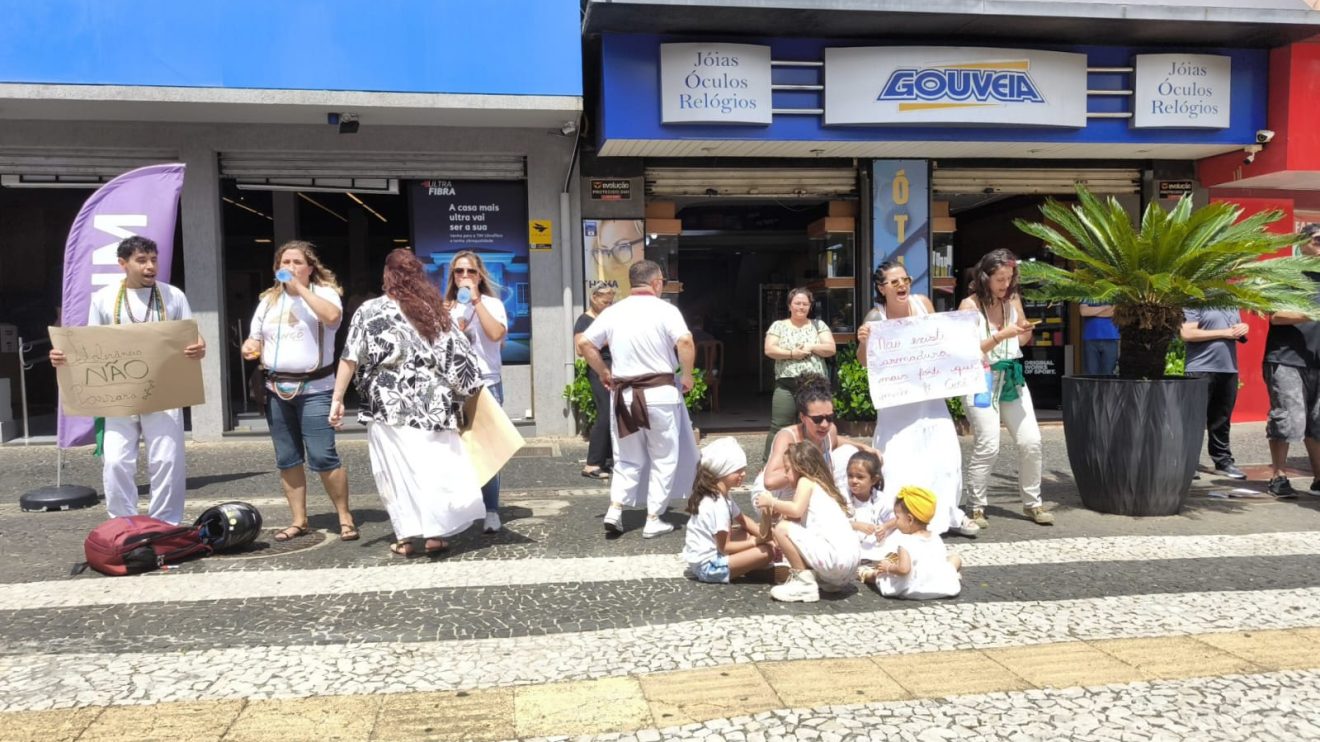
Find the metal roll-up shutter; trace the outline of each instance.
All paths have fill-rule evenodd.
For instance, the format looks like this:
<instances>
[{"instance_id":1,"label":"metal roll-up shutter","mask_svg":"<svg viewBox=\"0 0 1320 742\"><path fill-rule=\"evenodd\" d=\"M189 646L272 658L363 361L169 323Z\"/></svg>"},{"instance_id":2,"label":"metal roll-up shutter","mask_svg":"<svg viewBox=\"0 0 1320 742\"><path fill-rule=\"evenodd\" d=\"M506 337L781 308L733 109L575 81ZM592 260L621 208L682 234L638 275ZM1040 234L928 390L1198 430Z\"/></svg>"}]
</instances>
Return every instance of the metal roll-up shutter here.
<instances>
[{"instance_id":1,"label":"metal roll-up shutter","mask_svg":"<svg viewBox=\"0 0 1320 742\"><path fill-rule=\"evenodd\" d=\"M932 179L933 192L937 194L972 194L976 193L1062 195L1073 194L1077 183L1085 184L1093 193L1110 195L1137 194L1141 193L1141 170L1126 168L1057 168L1053 169L1031 168L1018 169L1002 168L956 168L935 168Z\"/></svg>"},{"instance_id":2,"label":"metal roll-up shutter","mask_svg":"<svg viewBox=\"0 0 1320 742\"><path fill-rule=\"evenodd\" d=\"M177 162L179 158L177 152L165 149L73 148L0 147L0 175L3 179L3 185L13 187L64 187L103 183L125 172L148 165Z\"/></svg>"},{"instance_id":3,"label":"metal roll-up shutter","mask_svg":"<svg viewBox=\"0 0 1320 742\"><path fill-rule=\"evenodd\" d=\"M709 196L765 198L848 198L857 196L857 172L851 168L812 168L790 169L752 168L677 168L655 167L645 169L646 195L653 197Z\"/></svg>"},{"instance_id":4,"label":"metal roll-up shutter","mask_svg":"<svg viewBox=\"0 0 1320 742\"><path fill-rule=\"evenodd\" d=\"M296 180L373 178L469 180L473 179L514 180L526 178L526 160L522 155L466 153L301 151L294 152L256 151L225 151L220 154L220 170L222 176L244 179L266 179Z\"/></svg>"}]
</instances>

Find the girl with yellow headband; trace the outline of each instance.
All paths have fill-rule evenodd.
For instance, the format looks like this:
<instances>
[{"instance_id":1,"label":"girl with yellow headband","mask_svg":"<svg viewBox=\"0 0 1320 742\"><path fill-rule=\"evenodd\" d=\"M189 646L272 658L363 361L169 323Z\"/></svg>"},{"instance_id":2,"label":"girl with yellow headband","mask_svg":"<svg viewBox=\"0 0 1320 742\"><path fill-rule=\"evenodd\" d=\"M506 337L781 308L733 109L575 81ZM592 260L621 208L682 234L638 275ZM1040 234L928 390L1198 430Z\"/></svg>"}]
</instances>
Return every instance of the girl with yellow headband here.
<instances>
[{"instance_id":1,"label":"girl with yellow headband","mask_svg":"<svg viewBox=\"0 0 1320 742\"><path fill-rule=\"evenodd\" d=\"M898 544L895 552L873 566L861 568L859 575L865 582L873 583L884 597L922 600L957 596L961 590L961 559L956 555L948 555L940 537L928 531L927 526L936 513L936 496L929 489L913 486L905 486L897 493L894 511L899 533L891 542Z\"/></svg>"}]
</instances>

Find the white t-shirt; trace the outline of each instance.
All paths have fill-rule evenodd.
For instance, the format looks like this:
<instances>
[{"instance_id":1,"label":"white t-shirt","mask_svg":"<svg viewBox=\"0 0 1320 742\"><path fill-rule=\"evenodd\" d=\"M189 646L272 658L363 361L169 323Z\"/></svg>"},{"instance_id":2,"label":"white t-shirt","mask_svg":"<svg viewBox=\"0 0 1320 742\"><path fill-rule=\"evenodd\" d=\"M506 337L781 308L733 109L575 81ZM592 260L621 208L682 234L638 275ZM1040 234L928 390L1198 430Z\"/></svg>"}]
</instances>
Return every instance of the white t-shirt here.
<instances>
[{"instance_id":1,"label":"white t-shirt","mask_svg":"<svg viewBox=\"0 0 1320 742\"><path fill-rule=\"evenodd\" d=\"M871 497L865 501L860 501L849 495L854 511L853 522L880 526L893 519L893 498L876 489L872 491ZM881 550L888 547L888 538L883 544L874 536L857 531L861 546L863 559L875 561L889 553L893 549Z\"/></svg>"},{"instance_id":2,"label":"white t-shirt","mask_svg":"<svg viewBox=\"0 0 1320 742\"><path fill-rule=\"evenodd\" d=\"M674 345L683 337L691 334L679 310L670 303L651 295L632 295L614 304L601 313L583 334L597 348L609 346L612 356L611 374L616 377L631 377L674 372L679 366ZM646 400L652 404L678 404L682 402L678 387L667 386L645 390ZM631 390L625 393L625 401L631 400Z\"/></svg>"},{"instance_id":3,"label":"white t-shirt","mask_svg":"<svg viewBox=\"0 0 1320 742\"><path fill-rule=\"evenodd\" d=\"M895 534L894 548L901 546L909 555L911 562L909 575L881 575L877 580L877 585L883 596L918 600L958 596L961 590L961 575L948 561L945 547L938 535L930 534L924 537L917 534Z\"/></svg>"},{"instance_id":4,"label":"white t-shirt","mask_svg":"<svg viewBox=\"0 0 1320 742\"><path fill-rule=\"evenodd\" d=\"M120 308L118 322L115 317L115 305L122 283L116 283L102 287L91 296L87 325L94 326L125 324L146 321L179 320L192 318L190 306L184 293L176 287L158 280L155 287L165 310L165 317L159 316L159 308L152 296L152 288L126 289L124 303Z\"/></svg>"},{"instance_id":5,"label":"white t-shirt","mask_svg":"<svg viewBox=\"0 0 1320 742\"><path fill-rule=\"evenodd\" d=\"M477 356L479 369L483 380L489 383L498 383L501 379L502 364L501 353L503 340L497 341L490 339L482 328L473 305L456 303L449 309L452 321L465 323L465 332ZM508 326L507 312L502 301L495 297L482 294L481 303L498 323L507 330Z\"/></svg>"},{"instance_id":6,"label":"white t-shirt","mask_svg":"<svg viewBox=\"0 0 1320 742\"><path fill-rule=\"evenodd\" d=\"M272 299L262 299L251 320L249 338L262 341L261 364L269 370L288 373L305 373L335 362L335 334L342 322L342 311L340 320L330 325L320 323L312 310L302 298L282 292ZM338 293L329 287L313 284L309 287L315 295L342 310L342 303ZM307 382L302 393L316 393L333 390L335 380L333 375ZM320 328L320 353L318 357L317 327ZM281 388L288 390L295 384L282 384ZM267 381L267 388L273 388L273 382Z\"/></svg>"},{"instance_id":7,"label":"white t-shirt","mask_svg":"<svg viewBox=\"0 0 1320 742\"><path fill-rule=\"evenodd\" d=\"M704 497L699 504L697 514L690 518L686 526L685 546L682 555L686 562L693 565L699 565L719 554L715 538L716 534L720 532L730 533L733 521L741 516L741 512L736 502L727 497Z\"/></svg>"}]
</instances>

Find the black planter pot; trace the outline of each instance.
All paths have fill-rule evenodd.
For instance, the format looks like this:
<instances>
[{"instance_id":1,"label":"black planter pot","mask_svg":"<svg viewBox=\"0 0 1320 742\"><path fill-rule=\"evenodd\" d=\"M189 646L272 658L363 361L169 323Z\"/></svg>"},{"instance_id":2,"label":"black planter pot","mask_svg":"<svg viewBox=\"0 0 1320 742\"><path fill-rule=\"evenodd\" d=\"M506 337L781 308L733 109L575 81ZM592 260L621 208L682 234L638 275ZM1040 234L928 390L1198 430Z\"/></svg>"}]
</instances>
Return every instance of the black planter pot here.
<instances>
[{"instance_id":1,"label":"black planter pot","mask_svg":"<svg viewBox=\"0 0 1320 742\"><path fill-rule=\"evenodd\" d=\"M1168 377L1157 380L1124 379L1110 376L1074 376L1063 379L1062 408L1067 450L1072 472L1084 505L1098 512L1135 516L1170 515L1178 513L1185 501L1199 458L1205 435L1208 380L1190 377Z\"/></svg>"}]
</instances>

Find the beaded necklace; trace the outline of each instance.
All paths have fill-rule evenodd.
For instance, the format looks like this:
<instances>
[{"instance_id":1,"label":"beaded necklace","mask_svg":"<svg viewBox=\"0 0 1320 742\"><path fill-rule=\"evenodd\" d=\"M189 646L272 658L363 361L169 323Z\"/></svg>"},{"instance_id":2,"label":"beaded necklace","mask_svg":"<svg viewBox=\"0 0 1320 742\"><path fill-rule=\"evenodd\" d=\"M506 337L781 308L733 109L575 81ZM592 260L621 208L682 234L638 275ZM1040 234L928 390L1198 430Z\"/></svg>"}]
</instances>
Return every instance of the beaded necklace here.
<instances>
[{"instance_id":1,"label":"beaded necklace","mask_svg":"<svg viewBox=\"0 0 1320 742\"><path fill-rule=\"evenodd\" d=\"M165 311L161 294L157 286L153 285L146 303L143 319L139 321L133 314L133 310L126 300L126 280L121 282L120 288L116 296L114 307L114 324L120 324L121 312L126 309L131 323L135 324L150 321L153 308L155 312L155 318L158 322L165 318Z\"/></svg>"}]
</instances>

